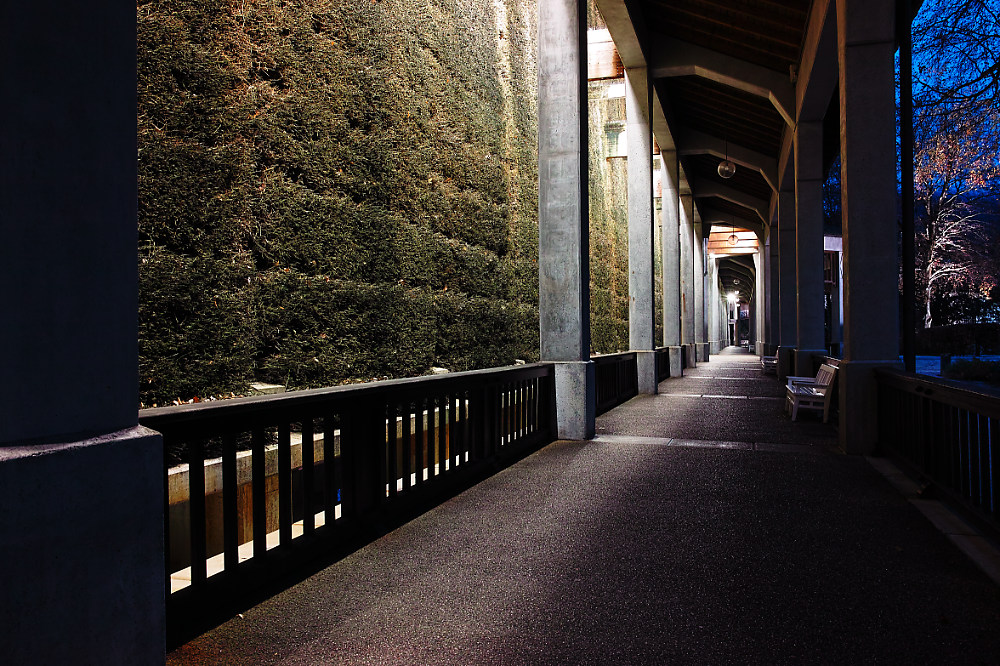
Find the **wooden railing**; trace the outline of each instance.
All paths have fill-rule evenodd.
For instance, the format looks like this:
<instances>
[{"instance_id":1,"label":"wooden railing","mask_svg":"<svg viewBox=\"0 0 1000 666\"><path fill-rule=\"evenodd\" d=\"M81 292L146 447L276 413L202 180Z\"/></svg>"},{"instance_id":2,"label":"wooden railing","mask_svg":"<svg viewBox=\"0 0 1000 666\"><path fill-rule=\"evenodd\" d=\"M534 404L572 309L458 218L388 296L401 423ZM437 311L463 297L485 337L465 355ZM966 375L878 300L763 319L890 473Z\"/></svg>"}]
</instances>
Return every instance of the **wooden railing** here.
<instances>
[{"instance_id":1,"label":"wooden railing","mask_svg":"<svg viewBox=\"0 0 1000 666\"><path fill-rule=\"evenodd\" d=\"M1000 527L997 485L1000 481L1000 450L993 451L994 443L1000 444L1000 395L970 388L967 384L880 368L876 373L878 385L879 442L884 452L896 457L950 498L961 503L995 527Z\"/></svg>"},{"instance_id":2,"label":"wooden railing","mask_svg":"<svg viewBox=\"0 0 1000 666\"><path fill-rule=\"evenodd\" d=\"M616 406L637 395L638 391L637 364L637 354L633 352L594 356L591 360L595 363L596 385L596 411L599 416Z\"/></svg>"},{"instance_id":3,"label":"wooden railing","mask_svg":"<svg viewBox=\"0 0 1000 666\"><path fill-rule=\"evenodd\" d=\"M140 423L163 434L167 463L165 483L168 639L173 644L201 628L196 620L232 606L234 595L268 584L321 554L337 549L377 524L407 515L419 504L432 502L495 470L497 464L555 439L553 367L548 363L337 387L140 411Z\"/></svg>"}]
</instances>

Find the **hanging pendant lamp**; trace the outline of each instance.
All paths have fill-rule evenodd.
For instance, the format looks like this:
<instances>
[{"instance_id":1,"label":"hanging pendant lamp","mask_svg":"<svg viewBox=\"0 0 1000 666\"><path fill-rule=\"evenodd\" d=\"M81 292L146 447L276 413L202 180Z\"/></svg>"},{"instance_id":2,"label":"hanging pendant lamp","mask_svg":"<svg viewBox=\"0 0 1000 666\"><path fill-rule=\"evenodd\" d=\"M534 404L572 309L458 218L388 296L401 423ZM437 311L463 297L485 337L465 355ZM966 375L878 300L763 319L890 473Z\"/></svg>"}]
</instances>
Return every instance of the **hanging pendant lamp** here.
<instances>
[{"instance_id":1,"label":"hanging pendant lamp","mask_svg":"<svg viewBox=\"0 0 1000 666\"><path fill-rule=\"evenodd\" d=\"M726 139L725 147L726 157L723 161L719 163L717 170L720 177L724 179L730 179L735 175L736 169L736 164L728 159L728 140Z\"/></svg>"},{"instance_id":2,"label":"hanging pendant lamp","mask_svg":"<svg viewBox=\"0 0 1000 666\"><path fill-rule=\"evenodd\" d=\"M734 222L735 221L731 220L732 224L732 234L728 237L727 241L730 246L735 246L738 244L739 240L738 236L735 233L735 229Z\"/></svg>"}]
</instances>

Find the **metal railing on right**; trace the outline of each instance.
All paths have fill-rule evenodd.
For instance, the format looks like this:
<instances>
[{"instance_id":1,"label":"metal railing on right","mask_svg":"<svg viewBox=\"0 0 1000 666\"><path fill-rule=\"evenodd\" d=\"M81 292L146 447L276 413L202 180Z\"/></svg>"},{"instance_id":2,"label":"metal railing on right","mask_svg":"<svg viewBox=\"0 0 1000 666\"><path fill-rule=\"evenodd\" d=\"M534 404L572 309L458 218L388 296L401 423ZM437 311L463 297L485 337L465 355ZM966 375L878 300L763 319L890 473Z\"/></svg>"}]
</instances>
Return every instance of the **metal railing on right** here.
<instances>
[{"instance_id":1,"label":"metal railing on right","mask_svg":"<svg viewBox=\"0 0 1000 666\"><path fill-rule=\"evenodd\" d=\"M1000 528L1000 499L997 486L1000 481L1000 450L994 452L994 444L1000 445L1000 396L957 382L888 369L877 369L879 440L884 452L898 458L952 499L959 502L996 528Z\"/></svg>"},{"instance_id":2,"label":"metal railing on right","mask_svg":"<svg viewBox=\"0 0 1000 666\"><path fill-rule=\"evenodd\" d=\"M596 409L598 416L638 394L637 355L634 351L621 353L595 356L590 359L595 363L596 386Z\"/></svg>"}]
</instances>

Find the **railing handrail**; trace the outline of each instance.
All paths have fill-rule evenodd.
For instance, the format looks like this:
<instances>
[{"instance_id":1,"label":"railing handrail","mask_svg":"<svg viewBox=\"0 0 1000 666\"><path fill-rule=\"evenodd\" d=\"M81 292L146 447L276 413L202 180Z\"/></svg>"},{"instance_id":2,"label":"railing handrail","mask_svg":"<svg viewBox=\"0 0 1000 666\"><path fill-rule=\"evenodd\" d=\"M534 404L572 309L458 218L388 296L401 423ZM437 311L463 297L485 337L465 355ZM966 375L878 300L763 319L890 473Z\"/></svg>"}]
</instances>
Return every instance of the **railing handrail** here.
<instances>
[{"instance_id":1,"label":"railing handrail","mask_svg":"<svg viewBox=\"0 0 1000 666\"><path fill-rule=\"evenodd\" d=\"M965 382L907 372L891 368L878 368L874 370L879 381L894 388L928 397L932 396L935 401L976 412L990 418L1000 418L1000 389L993 391L984 387L971 387Z\"/></svg>"},{"instance_id":2,"label":"railing handrail","mask_svg":"<svg viewBox=\"0 0 1000 666\"><path fill-rule=\"evenodd\" d=\"M549 374L552 363L534 363L528 364L407 378L394 379L301 390L272 394L143 409L139 411L139 423L156 431L171 427L183 427L205 421L224 420L251 416L255 420L265 420L269 412L280 412L311 407L329 401L362 399L385 395L396 397L410 393L422 395L427 387L442 393L472 383L477 379L486 376L513 380L540 377Z\"/></svg>"},{"instance_id":3,"label":"railing handrail","mask_svg":"<svg viewBox=\"0 0 1000 666\"><path fill-rule=\"evenodd\" d=\"M592 355L589 359L596 364L613 363L628 360L630 357L637 358L637 352L633 351L628 351L605 354Z\"/></svg>"}]
</instances>

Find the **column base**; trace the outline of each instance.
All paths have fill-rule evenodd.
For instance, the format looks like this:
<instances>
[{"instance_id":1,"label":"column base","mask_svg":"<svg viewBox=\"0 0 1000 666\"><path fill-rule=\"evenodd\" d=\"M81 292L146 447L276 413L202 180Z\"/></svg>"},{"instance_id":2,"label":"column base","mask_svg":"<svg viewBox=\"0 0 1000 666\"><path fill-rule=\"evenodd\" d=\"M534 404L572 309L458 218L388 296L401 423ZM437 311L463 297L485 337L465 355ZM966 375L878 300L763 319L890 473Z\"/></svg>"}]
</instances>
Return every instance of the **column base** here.
<instances>
[{"instance_id":1,"label":"column base","mask_svg":"<svg viewBox=\"0 0 1000 666\"><path fill-rule=\"evenodd\" d=\"M165 652L165 576L163 530L163 451L161 435L140 426L91 439L54 444L34 444L0 447L0 503L5 515L0 524L0 584L5 600L0 606L0 623L6 636L19 638L6 642L4 658L8 663L30 664L66 663L141 664L163 663Z\"/></svg>"},{"instance_id":2,"label":"column base","mask_svg":"<svg viewBox=\"0 0 1000 666\"><path fill-rule=\"evenodd\" d=\"M656 394L658 385L657 377L656 358L656 352L653 350L634 350L637 355L637 380L639 394Z\"/></svg>"},{"instance_id":3,"label":"column base","mask_svg":"<svg viewBox=\"0 0 1000 666\"><path fill-rule=\"evenodd\" d=\"M827 349L796 349L794 354L795 358L795 376L813 376L817 373L814 365L813 356L827 356Z\"/></svg>"},{"instance_id":4,"label":"column base","mask_svg":"<svg viewBox=\"0 0 1000 666\"><path fill-rule=\"evenodd\" d=\"M848 454L871 455L876 451L878 442L878 423L877 384L873 370L880 367L902 369L902 363L898 358L881 361L865 361L841 362L837 374L839 405L839 439L841 448Z\"/></svg>"},{"instance_id":5,"label":"column base","mask_svg":"<svg viewBox=\"0 0 1000 666\"><path fill-rule=\"evenodd\" d=\"M669 346L668 349L669 371L669 376L673 378L683 376L682 359L683 347L679 346Z\"/></svg>"},{"instance_id":6,"label":"column base","mask_svg":"<svg viewBox=\"0 0 1000 666\"><path fill-rule=\"evenodd\" d=\"M795 374L794 369L794 357L795 349L792 347L785 347L779 346L776 350L776 354L778 361L777 373L779 378L783 381L789 376Z\"/></svg>"},{"instance_id":7,"label":"column base","mask_svg":"<svg viewBox=\"0 0 1000 666\"><path fill-rule=\"evenodd\" d=\"M686 368L693 368L697 367L697 360L696 345L693 343L688 343L682 346L685 348Z\"/></svg>"},{"instance_id":8,"label":"column base","mask_svg":"<svg viewBox=\"0 0 1000 666\"><path fill-rule=\"evenodd\" d=\"M558 439L580 440L593 439L596 429L596 373L593 361L573 361L571 362L555 362L556 415L557 425L557 435Z\"/></svg>"},{"instance_id":9,"label":"column base","mask_svg":"<svg viewBox=\"0 0 1000 666\"><path fill-rule=\"evenodd\" d=\"M696 343L698 358L698 362L708 362L710 353L710 344L706 342Z\"/></svg>"}]
</instances>

